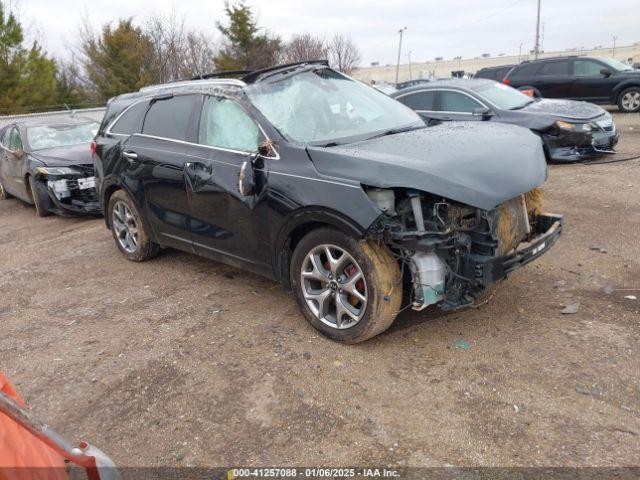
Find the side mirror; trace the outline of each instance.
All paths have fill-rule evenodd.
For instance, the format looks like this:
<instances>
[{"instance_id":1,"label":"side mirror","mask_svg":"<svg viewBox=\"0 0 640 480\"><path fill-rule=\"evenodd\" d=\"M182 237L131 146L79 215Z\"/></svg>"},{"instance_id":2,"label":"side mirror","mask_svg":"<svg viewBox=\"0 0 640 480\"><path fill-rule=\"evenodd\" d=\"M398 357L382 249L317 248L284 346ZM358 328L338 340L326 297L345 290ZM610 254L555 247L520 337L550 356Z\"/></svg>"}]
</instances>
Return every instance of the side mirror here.
<instances>
[{"instance_id":1,"label":"side mirror","mask_svg":"<svg viewBox=\"0 0 640 480\"><path fill-rule=\"evenodd\" d=\"M490 118L493 114L491 110L487 107L478 107L473 110L472 115L475 116L480 116L484 119L486 119Z\"/></svg>"},{"instance_id":2,"label":"side mirror","mask_svg":"<svg viewBox=\"0 0 640 480\"><path fill-rule=\"evenodd\" d=\"M600 70L600 74L607 78L611 76L613 72L609 69L607 68L603 68Z\"/></svg>"},{"instance_id":3,"label":"side mirror","mask_svg":"<svg viewBox=\"0 0 640 480\"><path fill-rule=\"evenodd\" d=\"M255 176L254 165L253 161L254 157L252 156L251 160L244 161L241 167L239 175L238 187L239 193L243 196L248 196L253 194L255 190Z\"/></svg>"}]
</instances>

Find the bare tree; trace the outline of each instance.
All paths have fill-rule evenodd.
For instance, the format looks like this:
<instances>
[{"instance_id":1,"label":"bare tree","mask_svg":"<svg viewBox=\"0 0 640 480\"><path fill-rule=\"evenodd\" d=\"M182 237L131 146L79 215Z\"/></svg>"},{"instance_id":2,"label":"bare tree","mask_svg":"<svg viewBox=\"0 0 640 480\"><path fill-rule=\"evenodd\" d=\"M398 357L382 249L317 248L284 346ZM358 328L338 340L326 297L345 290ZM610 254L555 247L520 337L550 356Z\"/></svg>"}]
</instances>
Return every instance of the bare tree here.
<instances>
[{"instance_id":1,"label":"bare tree","mask_svg":"<svg viewBox=\"0 0 640 480\"><path fill-rule=\"evenodd\" d=\"M283 53L283 60L287 63L291 63L312 60L319 60L326 59L328 55L328 51L325 39L320 37L315 37L308 33L298 34L293 35L290 41L284 46Z\"/></svg>"},{"instance_id":2,"label":"bare tree","mask_svg":"<svg viewBox=\"0 0 640 480\"><path fill-rule=\"evenodd\" d=\"M356 70L361 59L359 50L355 44L349 36L341 34L336 34L329 42L327 46L329 55L330 65L340 71L349 74Z\"/></svg>"},{"instance_id":3,"label":"bare tree","mask_svg":"<svg viewBox=\"0 0 640 480\"><path fill-rule=\"evenodd\" d=\"M189 32L186 38L184 55L185 53L185 77L192 77L212 72L215 70L215 60L216 51L210 46L214 43L206 35L200 32Z\"/></svg>"}]
</instances>

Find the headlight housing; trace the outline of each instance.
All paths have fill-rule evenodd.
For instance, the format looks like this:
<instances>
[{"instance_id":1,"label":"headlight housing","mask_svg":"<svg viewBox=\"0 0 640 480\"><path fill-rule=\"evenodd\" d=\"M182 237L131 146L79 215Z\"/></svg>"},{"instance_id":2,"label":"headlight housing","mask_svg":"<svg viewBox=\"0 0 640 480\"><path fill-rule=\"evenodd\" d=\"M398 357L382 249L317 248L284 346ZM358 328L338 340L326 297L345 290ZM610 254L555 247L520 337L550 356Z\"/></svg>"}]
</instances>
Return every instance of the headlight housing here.
<instances>
[{"instance_id":1,"label":"headlight housing","mask_svg":"<svg viewBox=\"0 0 640 480\"><path fill-rule=\"evenodd\" d=\"M78 172L72 168L66 167L46 167L40 166L42 167L37 167L37 171L41 174L46 175L68 175L77 174Z\"/></svg>"},{"instance_id":2,"label":"headlight housing","mask_svg":"<svg viewBox=\"0 0 640 480\"><path fill-rule=\"evenodd\" d=\"M564 121L556 121L556 125L559 129L564 131L579 132L591 132L594 128L591 123L572 123Z\"/></svg>"}]
</instances>

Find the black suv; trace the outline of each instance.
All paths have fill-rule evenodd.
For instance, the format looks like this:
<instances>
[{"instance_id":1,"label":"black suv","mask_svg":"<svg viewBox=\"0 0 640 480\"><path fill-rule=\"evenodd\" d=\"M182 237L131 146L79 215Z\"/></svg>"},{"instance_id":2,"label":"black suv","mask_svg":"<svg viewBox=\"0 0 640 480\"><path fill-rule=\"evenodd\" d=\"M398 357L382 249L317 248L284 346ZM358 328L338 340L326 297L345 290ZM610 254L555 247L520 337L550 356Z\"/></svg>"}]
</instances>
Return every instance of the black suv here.
<instances>
[{"instance_id":1,"label":"black suv","mask_svg":"<svg viewBox=\"0 0 640 480\"><path fill-rule=\"evenodd\" d=\"M557 98L579 100L600 104L617 104L621 112L640 112L640 72L625 64L614 59L606 58L584 57L573 56L565 57L551 58L522 63L513 68L502 81L508 85L523 90L533 90L536 96L541 96L547 98Z\"/></svg>"},{"instance_id":2,"label":"black suv","mask_svg":"<svg viewBox=\"0 0 640 480\"><path fill-rule=\"evenodd\" d=\"M212 78L151 87L112 99L94 144L97 184L107 223L122 254L133 262L149 259L163 247L173 247L248 269L278 280L293 291L307 320L328 337L350 343L366 340L388 328L400 310L404 291L414 310L438 303L447 310L473 304L486 286L546 252L560 235L561 217L541 213L539 188L548 174L541 142L533 133L521 127L481 123L426 126L417 114L397 101L320 63L301 63L249 73L241 79Z\"/></svg>"},{"instance_id":3,"label":"black suv","mask_svg":"<svg viewBox=\"0 0 640 480\"><path fill-rule=\"evenodd\" d=\"M494 80L500 82L504 79L514 66L515 65L505 65L501 66L491 67L486 67L479 70L472 78L477 78Z\"/></svg>"}]
</instances>

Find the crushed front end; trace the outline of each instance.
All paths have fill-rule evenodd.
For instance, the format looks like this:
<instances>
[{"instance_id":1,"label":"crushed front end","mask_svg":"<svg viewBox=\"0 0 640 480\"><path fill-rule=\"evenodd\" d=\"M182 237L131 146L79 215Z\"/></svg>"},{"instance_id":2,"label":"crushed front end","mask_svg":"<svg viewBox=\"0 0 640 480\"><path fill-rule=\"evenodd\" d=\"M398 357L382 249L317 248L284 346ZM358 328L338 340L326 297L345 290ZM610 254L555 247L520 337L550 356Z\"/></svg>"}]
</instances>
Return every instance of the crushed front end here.
<instances>
[{"instance_id":1,"label":"crushed front end","mask_svg":"<svg viewBox=\"0 0 640 480\"><path fill-rule=\"evenodd\" d=\"M551 159L557 162L571 162L604 155L616 153L615 148L619 139L619 134L611 117L609 113L601 118L587 123L575 123L559 121L550 129L543 133L542 137Z\"/></svg>"},{"instance_id":2,"label":"crushed front end","mask_svg":"<svg viewBox=\"0 0 640 480\"><path fill-rule=\"evenodd\" d=\"M99 215L101 211L96 189L93 164L85 164L66 167L38 167L36 176L37 186L41 191L41 198L47 198L49 203L48 209L57 213L65 214L90 215Z\"/></svg>"},{"instance_id":3,"label":"crushed front end","mask_svg":"<svg viewBox=\"0 0 640 480\"><path fill-rule=\"evenodd\" d=\"M401 189L372 189L366 192L384 213L370 231L370 236L386 243L402 262L407 287L410 291L412 307L419 311L432 304L438 304L444 311L477 304L482 292L491 284L506 277L508 273L536 259L550 249L561 235L563 217L541 212L541 190L535 189L505 202L492 210L484 210L416 191Z\"/></svg>"}]
</instances>

